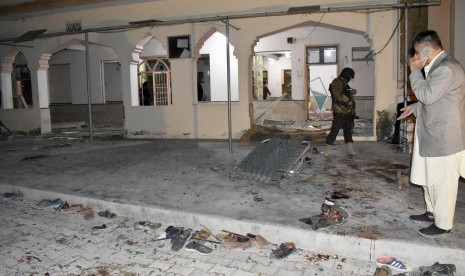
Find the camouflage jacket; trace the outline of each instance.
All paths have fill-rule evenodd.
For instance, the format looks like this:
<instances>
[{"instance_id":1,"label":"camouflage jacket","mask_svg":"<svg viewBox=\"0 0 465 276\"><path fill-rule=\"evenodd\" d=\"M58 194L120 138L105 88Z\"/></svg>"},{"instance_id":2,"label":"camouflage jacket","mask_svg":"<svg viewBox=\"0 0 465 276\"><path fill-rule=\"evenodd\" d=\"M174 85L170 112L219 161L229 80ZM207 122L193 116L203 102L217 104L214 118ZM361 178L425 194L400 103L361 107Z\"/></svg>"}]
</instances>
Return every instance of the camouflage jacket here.
<instances>
[{"instance_id":1,"label":"camouflage jacket","mask_svg":"<svg viewBox=\"0 0 465 276\"><path fill-rule=\"evenodd\" d=\"M346 114L353 112L353 104L354 104L352 92L348 90L351 88L344 79L340 75L338 78L334 79L330 85L329 90L331 92L332 106L333 113Z\"/></svg>"}]
</instances>

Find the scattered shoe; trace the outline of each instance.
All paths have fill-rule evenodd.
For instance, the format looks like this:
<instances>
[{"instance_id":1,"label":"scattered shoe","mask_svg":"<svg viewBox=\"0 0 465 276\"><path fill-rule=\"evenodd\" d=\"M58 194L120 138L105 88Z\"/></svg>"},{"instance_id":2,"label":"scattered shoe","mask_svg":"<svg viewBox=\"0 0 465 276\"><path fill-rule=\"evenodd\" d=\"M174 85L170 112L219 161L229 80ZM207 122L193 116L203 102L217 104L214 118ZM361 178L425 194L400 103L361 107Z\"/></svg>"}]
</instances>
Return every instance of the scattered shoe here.
<instances>
[{"instance_id":1,"label":"scattered shoe","mask_svg":"<svg viewBox=\"0 0 465 276\"><path fill-rule=\"evenodd\" d=\"M381 266L383 267L377 267L375 272L373 276L392 276L392 273L389 267L385 266Z\"/></svg>"},{"instance_id":2,"label":"scattered shoe","mask_svg":"<svg viewBox=\"0 0 465 276\"><path fill-rule=\"evenodd\" d=\"M67 213L77 213L81 211L84 207L84 205L82 204L71 204L68 209L63 210Z\"/></svg>"},{"instance_id":3,"label":"scattered shoe","mask_svg":"<svg viewBox=\"0 0 465 276\"><path fill-rule=\"evenodd\" d=\"M397 259L393 257L388 257L384 258L379 258L376 260L377 266L381 267L386 266L393 270L400 272L405 272L407 271L407 267L404 263Z\"/></svg>"},{"instance_id":4,"label":"scattered shoe","mask_svg":"<svg viewBox=\"0 0 465 276\"><path fill-rule=\"evenodd\" d=\"M448 230L442 229L438 227L433 223L428 227L420 229L418 232L421 236L428 238L436 238L440 236L451 232Z\"/></svg>"},{"instance_id":5,"label":"scattered shoe","mask_svg":"<svg viewBox=\"0 0 465 276\"><path fill-rule=\"evenodd\" d=\"M65 210L69 208L70 207L68 203L65 201L66 202L62 202L56 209L55 207L55 212L60 212L61 210Z\"/></svg>"},{"instance_id":6,"label":"scattered shoe","mask_svg":"<svg viewBox=\"0 0 465 276\"><path fill-rule=\"evenodd\" d=\"M173 251L178 251L183 248L189 238L191 237L192 233L192 229L184 229L181 234L171 239L171 244L172 242L171 249Z\"/></svg>"},{"instance_id":7,"label":"scattered shoe","mask_svg":"<svg viewBox=\"0 0 465 276\"><path fill-rule=\"evenodd\" d=\"M22 198L22 194L20 193L7 192L3 194L3 199L6 200L15 200L20 199Z\"/></svg>"},{"instance_id":8,"label":"scattered shoe","mask_svg":"<svg viewBox=\"0 0 465 276\"><path fill-rule=\"evenodd\" d=\"M116 214L111 212L111 211L107 209L107 210L99 212L98 211L98 215L101 217L104 217L110 219L117 217L117 215Z\"/></svg>"},{"instance_id":9,"label":"scattered shoe","mask_svg":"<svg viewBox=\"0 0 465 276\"><path fill-rule=\"evenodd\" d=\"M210 237L212 233L209 231L205 229L201 229L194 232L193 233L191 238L193 239L200 240L206 240Z\"/></svg>"},{"instance_id":10,"label":"scattered shoe","mask_svg":"<svg viewBox=\"0 0 465 276\"><path fill-rule=\"evenodd\" d=\"M260 235L256 235L248 233L246 236L247 237L251 240L253 245L260 247L264 247L268 245L269 245L269 241L268 241L263 237Z\"/></svg>"},{"instance_id":11,"label":"scattered shoe","mask_svg":"<svg viewBox=\"0 0 465 276\"><path fill-rule=\"evenodd\" d=\"M217 239L218 238L222 241L222 245L223 245L227 248L247 248L252 246L252 242L250 238L248 237L242 236L229 232L227 233L221 233L217 235Z\"/></svg>"},{"instance_id":12,"label":"scattered shoe","mask_svg":"<svg viewBox=\"0 0 465 276\"><path fill-rule=\"evenodd\" d=\"M326 197L321 207L321 212L320 214L305 218L300 218L299 221L311 225L312 229L316 230L327 227L344 223L350 216L349 212L344 208L336 204L330 199Z\"/></svg>"},{"instance_id":13,"label":"scattered shoe","mask_svg":"<svg viewBox=\"0 0 465 276\"><path fill-rule=\"evenodd\" d=\"M102 231L107 229L106 225L104 224L101 226L96 226L92 227L91 232L92 235L97 235L102 232Z\"/></svg>"},{"instance_id":14,"label":"scattered shoe","mask_svg":"<svg viewBox=\"0 0 465 276\"><path fill-rule=\"evenodd\" d=\"M139 221L135 223L134 224L134 228L137 230L147 230L147 231L151 230L155 230L161 227L161 223L156 223L149 221Z\"/></svg>"},{"instance_id":15,"label":"scattered shoe","mask_svg":"<svg viewBox=\"0 0 465 276\"><path fill-rule=\"evenodd\" d=\"M40 201L38 205L39 206L43 208L54 208L62 204L63 203L61 199L60 198L56 198L58 199L50 200L45 199Z\"/></svg>"},{"instance_id":16,"label":"scattered shoe","mask_svg":"<svg viewBox=\"0 0 465 276\"><path fill-rule=\"evenodd\" d=\"M194 241L191 241L185 245L185 250L188 251L192 252L196 252L202 255L209 255L212 253L213 249L202 244L201 242L192 240Z\"/></svg>"},{"instance_id":17,"label":"scattered shoe","mask_svg":"<svg viewBox=\"0 0 465 276\"><path fill-rule=\"evenodd\" d=\"M427 222L434 222L434 218L433 213L429 212L425 212L424 214L416 215L410 215L409 218L412 222L420 223Z\"/></svg>"},{"instance_id":18,"label":"scattered shoe","mask_svg":"<svg viewBox=\"0 0 465 276\"><path fill-rule=\"evenodd\" d=\"M334 201L327 197L325 197L324 201L321 207L321 209L322 213L326 213L330 211L331 211L331 210L335 205Z\"/></svg>"},{"instance_id":19,"label":"scattered shoe","mask_svg":"<svg viewBox=\"0 0 465 276\"><path fill-rule=\"evenodd\" d=\"M169 226L165 229L166 237L167 238L174 238L180 236L184 229L183 227L179 227Z\"/></svg>"},{"instance_id":20,"label":"scattered shoe","mask_svg":"<svg viewBox=\"0 0 465 276\"><path fill-rule=\"evenodd\" d=\"M277 248L278 249L272 250L271 257L275 259L282 259L288 256L293 253L297 250L293 242L284 242L286 243L281 243L279 247Z\"/></svg>"},{"instance_id":21,"label":"scattered shoe","mask_svg":"<svg viewBox=\"0 0 465 276\"><path fill-rule=\"evenodd\" d=\"M430 266L420 266L420 271L422 274L420 275L430 275L447 276L451 276L455 275L456 270L456 266L453 264L441 264L437 262Z\"/></svg>"},{"instance_id":22,"label":"scattered shoe","mask_svg":"<svg viewBox=\"0 0 465 276\"><path fill-rule=\"evenodd\" d=\"M87 207L85 207L80 210L80 213L82 213L84 217L84 219L88 220L92 220L94 217L94 213L92 209L93 208Z\"/></svg>"},{"instance_id":23,"label":"scattered shoe","mask_svg":"<svg viewBox=\"0 0 465 276\"><path fill-rule=\"evenodd\" d=\"M235 240L236 241L232 243L231 242L229 247L234 248L248 248L252 246L252 242L250 238L247 237L237 236Z\"/></svg>"}]
</instances>

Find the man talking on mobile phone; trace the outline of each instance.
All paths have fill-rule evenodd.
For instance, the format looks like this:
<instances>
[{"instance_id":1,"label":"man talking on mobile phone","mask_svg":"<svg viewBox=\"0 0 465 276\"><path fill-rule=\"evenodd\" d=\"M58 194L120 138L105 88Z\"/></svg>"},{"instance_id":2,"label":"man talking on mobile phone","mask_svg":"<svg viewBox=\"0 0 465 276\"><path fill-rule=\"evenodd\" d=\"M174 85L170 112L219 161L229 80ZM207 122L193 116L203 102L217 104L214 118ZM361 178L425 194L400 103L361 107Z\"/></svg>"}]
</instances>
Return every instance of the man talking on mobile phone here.
<instances>
[{"instance_id":1,"label":"man talking on mobile phone","mask_svg":"<svg viewBox=\"0 0 465 276\"><path fill-rule=\"evenodd\" d=\"M463 67L453 58L444 52L440 38L435 31L429 30L418 34L411 45L415 50L414 56L410 58L409 64L411 72L409 77L413 92L419 101L404 108L397 120L402 120L413 114L416 118L411 172L410 179L412 183L423 186L426 212L419 215L410 215L412 222L429 223L430 225L418 231L420 235L429 238L434 238L449 233L453 226L459 179L465 176L465 73ZM425 72L425 76L420 72L423 68Z\"/></svg>"}]
</instances>

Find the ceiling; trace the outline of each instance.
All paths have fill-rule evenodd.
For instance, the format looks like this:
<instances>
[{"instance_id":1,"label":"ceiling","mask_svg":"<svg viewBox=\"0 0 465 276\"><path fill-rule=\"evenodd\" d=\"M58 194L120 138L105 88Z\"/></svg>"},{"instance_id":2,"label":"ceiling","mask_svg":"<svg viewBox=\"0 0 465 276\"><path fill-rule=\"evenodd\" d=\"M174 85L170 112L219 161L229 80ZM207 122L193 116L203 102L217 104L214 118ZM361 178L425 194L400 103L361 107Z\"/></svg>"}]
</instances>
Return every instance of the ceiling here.
<instances>
[{"instance_id":1,"label":"ceiling","mask_svg":"<svg viewBox=\"0 0 465 276\"><path fill-rule=\"evenodd\" d=\"M82 10L90 7L103 7L123 5L146 2L150 2L150 0L121 0L117 1L113 0L0 0L0 21L21 19L27 17L51 14L55 13Z\"/></svg>"}]
</instances>

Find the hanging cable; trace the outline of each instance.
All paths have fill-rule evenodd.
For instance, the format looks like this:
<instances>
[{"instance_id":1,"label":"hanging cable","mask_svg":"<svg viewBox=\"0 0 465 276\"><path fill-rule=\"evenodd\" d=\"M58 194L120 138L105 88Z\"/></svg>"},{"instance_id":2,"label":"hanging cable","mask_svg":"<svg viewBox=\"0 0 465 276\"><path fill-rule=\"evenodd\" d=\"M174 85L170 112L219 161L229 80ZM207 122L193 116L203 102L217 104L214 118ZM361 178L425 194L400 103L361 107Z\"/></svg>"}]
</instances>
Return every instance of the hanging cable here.
<instances>
[{"instance_id":1,"label":"hanging cable","mask_svg":"<svg viewBox=\"0 0 465 276\"><path fill-rule=\"evenodd\" d=\"M312 31L310 31L306 37L302 39L298 39L301 40L305 40L309 38L310 36L317 28L321 23L326 13L324 12L323 12L319 20L315 25Z\"/></svg>"},{"instance_id":2,"label":"hanging cable","mask_svg":"<svg viewBox=\"0 0 465 276\"><path fill-rule=\"evenodd\" d=\"M379 54L385 49L392 39L394 35L397 31L399 27L401 21L404 16L404 11L403 11L397 23L397 24L390 37L384 46L378 51L373 55L377 55Z\"/></svg>"}]
</instances>

